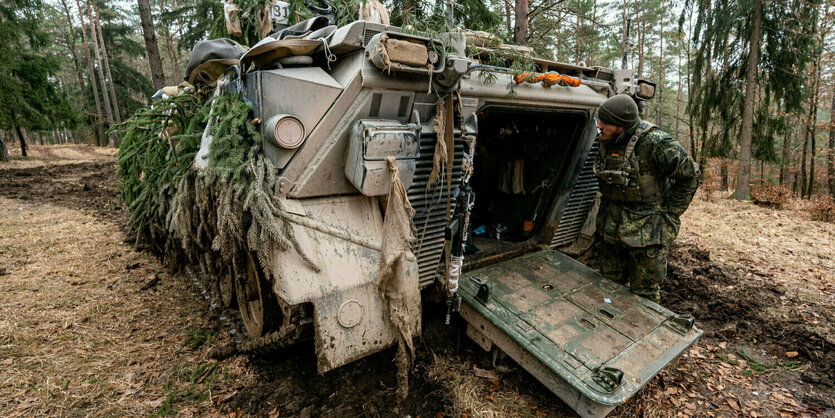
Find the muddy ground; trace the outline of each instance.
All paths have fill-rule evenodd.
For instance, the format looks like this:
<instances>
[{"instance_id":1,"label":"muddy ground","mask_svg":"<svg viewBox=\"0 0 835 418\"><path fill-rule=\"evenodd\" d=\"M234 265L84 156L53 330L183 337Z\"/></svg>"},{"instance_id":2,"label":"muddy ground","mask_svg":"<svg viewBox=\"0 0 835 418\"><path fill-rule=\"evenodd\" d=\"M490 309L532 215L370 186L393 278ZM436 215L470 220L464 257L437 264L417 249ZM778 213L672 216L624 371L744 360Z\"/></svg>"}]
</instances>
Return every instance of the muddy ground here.
<instances>
[{"instance_id":1,"label":"muddy ground","mask_svg":"<svg viewBox=\"0 0 835 418\"><path fill-rule=\"evenodd\" d=\"M156 259L125 242L126 209L119 203L114 158L94 151L36 151L33 160L0 167L0 329L0 412L5 416L57 415L404 416L450 415L503 416L572 416L572 411L512 361L499 359L495 369L491 357L467 339L462 323L444 327L442 306L425 303L424 334L419 341L410 397L398 404L393 350L387 350L323 375L317 373L312 344L302 344L261 357L241 356L217 362L207 356L211 346L236 340L243 332L235 311L213 308L192 276L167 272ZM835 226L805 219L802 207L779 210L699 197L685 217L681 237L670 254L669 279L663 284L663 305L674 311L693 315L705 333L700 342L655 378L640 395L614 411L614 416L781 416L835 416L835 261ZM498 371L498 381L474 377L473 367ZM581 258L594 265L594 249Z\"/></svg>"}]
</instances>

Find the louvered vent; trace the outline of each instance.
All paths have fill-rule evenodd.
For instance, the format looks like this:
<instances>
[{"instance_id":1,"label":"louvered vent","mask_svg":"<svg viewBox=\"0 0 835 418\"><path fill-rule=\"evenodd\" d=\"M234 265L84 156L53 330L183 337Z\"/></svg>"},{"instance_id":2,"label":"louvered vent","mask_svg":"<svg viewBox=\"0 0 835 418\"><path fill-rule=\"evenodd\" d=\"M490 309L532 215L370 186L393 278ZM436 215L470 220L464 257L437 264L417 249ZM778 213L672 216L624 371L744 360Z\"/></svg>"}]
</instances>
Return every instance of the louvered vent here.
<instances>
[{"instance_id":1,"label":"louvered vent","mask_svg":"<svg viewBox=\"0 0 835 418\"><path fill-rule=\"evenodd\" d=\"M420 139L420 157L417 162L414 180L408 191L410 202L416 212L413 219L416 230L416 241L413 245L413 251L418 259L419 267L419 277L421 289L433 282L443 252L444 242L444 228L446 224L447 192L445 172L442 180L429 189L425 188L432 170L433 158L436 142L436 134L430 130L425 130ZM464 145L456 131L455 144L455 159L453 164L452 189L453 194L461 178L461 162ZM451 207L455 206L453 200Z\"/></svg>"},{"instance_id":2,"label":"louvered vent","mask_svg":"<svg viewBox=\"0 0 835 418\"><path fill-rule=\"evenodd\" d=\"M593 171L593 166L596 155L599 149L599 142L595 140L587 156L578 179L573 189L560 219L557 230L551 243L551 247L557 247L567 245L573 243L577 238L586 220L589 211L593 203L594 197L598 190L598 183Z\"/></svg>"}]
</instances>

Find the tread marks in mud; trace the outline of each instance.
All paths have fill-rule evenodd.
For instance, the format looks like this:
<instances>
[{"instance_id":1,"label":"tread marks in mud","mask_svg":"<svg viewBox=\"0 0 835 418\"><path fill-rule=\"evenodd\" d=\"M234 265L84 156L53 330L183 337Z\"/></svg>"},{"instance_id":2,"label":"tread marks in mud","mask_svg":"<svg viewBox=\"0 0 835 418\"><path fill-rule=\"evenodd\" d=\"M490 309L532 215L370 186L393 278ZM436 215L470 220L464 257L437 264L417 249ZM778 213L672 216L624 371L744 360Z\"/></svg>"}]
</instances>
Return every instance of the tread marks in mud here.
<instances>
[{"instance_id":1,"label":"tread marks in mud","mask_svg":"<svg viewBox=\"0 0 835 418\"><path fill-rule=\"evenodd\" d=\"M835 344L815 331L800 315L781 318L767 314L781 304L781 297L791 297L774 284L767 282L752 282L744 279L743 273L711 262L708 252L689 245L674 245L671 252L668 277L662 284L662 304L675 311L692 314L706 332L704 337L726 339L741 337L764 347L781 347L773 354L779 355L787 351L797 351L801 355L794 359L810 363L810 368L801 374L801 378L808 383L824 387L835 387Z\"/></svg>"}]
</instances>

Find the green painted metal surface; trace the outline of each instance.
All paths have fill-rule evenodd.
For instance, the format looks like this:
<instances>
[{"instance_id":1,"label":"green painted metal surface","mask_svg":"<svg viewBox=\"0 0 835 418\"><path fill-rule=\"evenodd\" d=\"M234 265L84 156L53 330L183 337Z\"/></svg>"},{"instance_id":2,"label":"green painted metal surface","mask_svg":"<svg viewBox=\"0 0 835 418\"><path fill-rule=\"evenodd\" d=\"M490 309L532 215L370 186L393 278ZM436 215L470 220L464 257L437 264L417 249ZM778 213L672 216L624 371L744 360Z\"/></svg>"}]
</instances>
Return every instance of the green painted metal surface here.
<instances>
[{"instance_id":1,"label":"green painted metal surface","mask_svg":"<svg viewBox=\"0 0 835 418\"><path fill-rule=\"evenodd\" d=\"M692 319L679 316L659 305L631 293L628 288L607 279L588 267L557 251L550 250L533 253L466 273L460 282L460 291L463 301L479 312L561 378L592 401L603 405L617 406L631 397L665 366L700 338L702 331L692 325ZM486 284L490 291L479 293L481 286L473 280Z\"/></svg>"}]
</instances>

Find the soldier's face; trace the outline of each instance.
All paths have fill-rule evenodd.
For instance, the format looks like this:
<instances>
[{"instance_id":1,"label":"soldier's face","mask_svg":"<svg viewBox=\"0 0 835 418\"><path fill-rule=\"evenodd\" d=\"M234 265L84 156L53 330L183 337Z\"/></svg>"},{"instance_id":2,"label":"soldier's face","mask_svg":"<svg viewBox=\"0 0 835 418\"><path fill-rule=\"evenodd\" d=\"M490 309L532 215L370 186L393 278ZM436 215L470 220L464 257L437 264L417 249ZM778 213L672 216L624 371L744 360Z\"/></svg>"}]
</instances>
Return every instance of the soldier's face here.
<instances>
[{"instance_id":1,"label":"soldier's face","mask_svg":"<svg viewBox=\"0 0 835 418\"><path fill-rule=\"evenodd\" d=\"M596 126L600 133L599 138L599 142L609 142L617 138L620 134L626 130L626 128L610 124L600 121L599 120Z\"/></svg>"}]
</instances>

